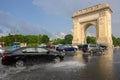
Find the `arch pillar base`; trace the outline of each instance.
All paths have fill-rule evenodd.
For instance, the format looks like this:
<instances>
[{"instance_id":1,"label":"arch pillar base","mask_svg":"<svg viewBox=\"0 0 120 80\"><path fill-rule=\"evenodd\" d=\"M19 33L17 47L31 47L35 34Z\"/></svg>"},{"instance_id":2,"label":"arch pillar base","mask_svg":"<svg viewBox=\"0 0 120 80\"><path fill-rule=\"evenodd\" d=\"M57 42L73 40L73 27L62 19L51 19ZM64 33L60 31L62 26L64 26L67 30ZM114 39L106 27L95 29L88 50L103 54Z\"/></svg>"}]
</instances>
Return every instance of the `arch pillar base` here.
<instances>
[{"instance_id":1,"label":"arch pillar base","mask_svg":"<svg viewBox=\"0 0 120 80\"><path fill-rule=\"evenodd\" d=\"M79 41L73 40L72 43L74 45L82 45Z\"/></svg>"},{"instance_id":2,"label":"arch pillar base","mask_svg":"<svg viewBox=\"0 0 120 80\"><path fill-rule=\"evenodd\" d=\"M114 46L112 44L112 40L111 40L106 37L101 37L103 38L98 38L97 40L97 44L100 44L105 45L109 47Z\"/></svg>"}]
</instances>

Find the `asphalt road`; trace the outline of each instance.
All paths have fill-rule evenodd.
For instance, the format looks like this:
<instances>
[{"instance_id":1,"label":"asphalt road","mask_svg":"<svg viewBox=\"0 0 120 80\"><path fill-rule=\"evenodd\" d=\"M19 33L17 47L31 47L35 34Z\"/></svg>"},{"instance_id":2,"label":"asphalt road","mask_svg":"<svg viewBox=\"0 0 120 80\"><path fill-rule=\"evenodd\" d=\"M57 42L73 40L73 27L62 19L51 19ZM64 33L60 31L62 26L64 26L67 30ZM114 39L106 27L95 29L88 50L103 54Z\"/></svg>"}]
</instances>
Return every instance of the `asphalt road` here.
<instances>
[{"instance_id":1,"label":"asphalt road","mask_svg":"<svg viewBox=\"0 0 120 80\"><path fill-rule=\"evenodd\" d=\"M0 80L120 80L120 61L120 49L113 49L115 50L110 49L106 51L105 51L104 55L100 55L98 54L90 56L83 56L81 51L77 51L77 53L68 53L65 57L64 61L56 64L50 63L37 64L32 66L22 67L24 68L18 68L7 66L2 66L0 63Z\"/></svg>"}]
</instances>

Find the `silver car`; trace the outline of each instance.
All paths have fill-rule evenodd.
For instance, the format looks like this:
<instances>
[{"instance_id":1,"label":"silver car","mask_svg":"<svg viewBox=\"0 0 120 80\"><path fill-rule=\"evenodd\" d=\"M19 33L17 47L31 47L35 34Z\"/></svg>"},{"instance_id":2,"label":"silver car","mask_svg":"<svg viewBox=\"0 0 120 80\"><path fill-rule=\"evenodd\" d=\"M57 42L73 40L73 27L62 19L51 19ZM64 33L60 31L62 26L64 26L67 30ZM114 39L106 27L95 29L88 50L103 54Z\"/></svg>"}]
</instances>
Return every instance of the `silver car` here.
<instances>
[{"instance_id":1,"label":"silver car","mask_svg":"<svg viewBox=\"0 0 120 80\"><path fill-rule=\"evenodd\" d=\"M85 44L82 46L82 50L83 52L94 53L103 53L103 50L99 45L95 44Z\"/></svg>"}]
</instances>

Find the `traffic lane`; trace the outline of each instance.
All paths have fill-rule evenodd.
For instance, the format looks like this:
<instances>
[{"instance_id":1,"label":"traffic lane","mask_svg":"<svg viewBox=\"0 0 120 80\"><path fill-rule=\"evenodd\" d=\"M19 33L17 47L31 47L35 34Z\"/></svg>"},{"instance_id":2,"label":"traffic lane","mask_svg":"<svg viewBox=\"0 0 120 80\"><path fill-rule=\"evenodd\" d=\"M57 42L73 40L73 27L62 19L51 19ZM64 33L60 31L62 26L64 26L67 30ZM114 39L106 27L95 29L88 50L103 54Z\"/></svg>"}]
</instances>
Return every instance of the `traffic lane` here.
<instances>
[{"instance_id":1,"label":"traffic lane","mask_svg":"<svg viewBox=\"0 0 120 80\"><path fill-rule=\"evenodd\" d=\"M64 61L61 62L56 64L50 63L41 64L37 65L29 66L22 69L17 69L13 67L7 67L9 66L4 67L4 71L3 69L4 72L1 77L1 79L6 80L28 80L26 79L31 80L33 80L35 78L36 80L49 80L53 79L57 80L57 77L60 76L61 78L58 78L58 80L60 80L61 79L64 74L68 79L70 75L68 75L70 71L71 73L72 71L74 73L79 70L79 69L84 67L85 65L84 63L77 61L75 61L73 56L74 54L75 53L70 53L66 55ZM71 74L72 77L72 73ZM47 78L46 76L47 74ZM74 69L75 68L77 69ZM37 76L37 79L36 78Z\"/></svg>"},{"instance_id":2,"label":"traffic lane","mask_svg":"<svg viewBox=\"0 0 120 80\"><path fill-rule=\"evenodd\" d=\"M119 55L120 56L119 52L120 50L114 50L116 51L108 50L105 53L105 55L101 55L89 56L83 57L81 52L77 52L77 55L73 56L69 54L68 53L65 57L65 60L63 62L56 64L43 64L31 66L16 72L7 76L1 79L5 80L34 80L32 79L41 80L73 80L120 80L119 75L120 75L120 71L119 69L120 65L119 61L120 61Z\"/></svg>"},{"instance_id":3,"label":"traffic lane","mask_svg":"<svg viewBox=\"0 0 120 80\"><path fill-rule=\"evenodd\" d=\"M39 80L69 80L67 79L71 80L75 79L76 80L77 76L78 76L80 75L75 73L82 71L80 70L82 70L83 67L84 69L84 64L74 61L70 61L68 62L64 62L56 64L52 64L40 65L35 65L25 69L20 72L15 74L9 75L3 79L5 80L9 79L10 80L34 80L32 79Z\"/></svg>"}]
</instances>

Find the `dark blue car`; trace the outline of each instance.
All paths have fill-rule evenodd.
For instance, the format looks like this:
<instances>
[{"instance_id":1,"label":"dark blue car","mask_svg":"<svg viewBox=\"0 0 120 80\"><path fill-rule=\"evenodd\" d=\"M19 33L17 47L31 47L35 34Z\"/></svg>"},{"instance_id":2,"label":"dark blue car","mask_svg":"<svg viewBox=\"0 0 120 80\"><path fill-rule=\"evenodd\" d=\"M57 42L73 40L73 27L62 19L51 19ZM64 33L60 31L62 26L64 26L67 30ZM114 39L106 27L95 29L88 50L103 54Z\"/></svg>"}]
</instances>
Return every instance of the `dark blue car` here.
<instances>
[{"instance_id":1,"label":"dark blue car","mask_svg":"<svg viewBox=\"0 0 120 80\"><path fill-rule=\"evenodd\" d=\"M66 51L64 52L69 51L76 51L77 49L71 45L61 45L57 47L56 50L59 51Z\"/></svg>"},{"instance_id":2,"label":"dark blue car","mask_svg":"<svg viewBox=\"0 0 120 80\"><path fill-rule=\"evenodd\" d=\"M76 51L77 49L72 46L68 45L69 46L64 46L64 50L67 51Z\"/></svg>"}]
</instances>

